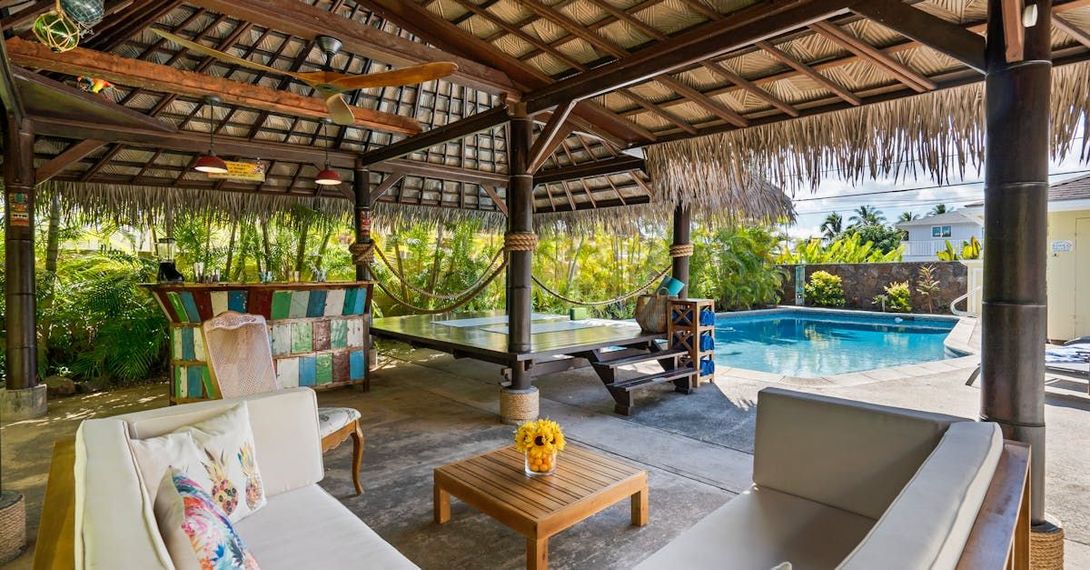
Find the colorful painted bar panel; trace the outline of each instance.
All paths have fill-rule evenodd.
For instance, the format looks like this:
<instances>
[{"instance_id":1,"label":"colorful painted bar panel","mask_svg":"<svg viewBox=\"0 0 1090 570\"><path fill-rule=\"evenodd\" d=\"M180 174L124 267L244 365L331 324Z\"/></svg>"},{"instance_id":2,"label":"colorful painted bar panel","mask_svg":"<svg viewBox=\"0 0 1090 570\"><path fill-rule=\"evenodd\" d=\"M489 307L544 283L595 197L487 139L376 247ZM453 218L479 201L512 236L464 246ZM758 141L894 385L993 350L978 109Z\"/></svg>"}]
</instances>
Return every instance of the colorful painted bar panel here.
<instances>
[{"instance_id":1,"label":"colorful painted bar panel","mask_svg":"<svg viewBox=\"0 0 1090 570\"><path fill-rule=\"evenodd\" d=\"M248 312L266 317L277 382L282 387L309 386L318 388L366 381L370 285L366 282L346 283L204 284L156 284L147 286L172 324L170 334L170 395L172 403L220 397L209 368L201 325L203 321L227 311Z\"/></svg>"}]
</instances>

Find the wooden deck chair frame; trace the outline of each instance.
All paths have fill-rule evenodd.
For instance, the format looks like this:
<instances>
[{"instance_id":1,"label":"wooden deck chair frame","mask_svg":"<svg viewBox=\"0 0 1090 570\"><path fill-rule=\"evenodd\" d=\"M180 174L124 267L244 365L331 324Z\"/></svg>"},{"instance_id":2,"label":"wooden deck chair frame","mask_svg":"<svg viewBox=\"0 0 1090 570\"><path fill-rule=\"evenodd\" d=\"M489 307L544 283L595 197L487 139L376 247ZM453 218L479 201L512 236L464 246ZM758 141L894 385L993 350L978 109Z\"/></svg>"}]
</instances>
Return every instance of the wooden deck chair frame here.
<instances>
[{"instance_id":1,"label":"wooden deck chair frame","mask_svg":"<svg viewBox=\"0 0 1090 570\"><path fill-rule=\"evenodd\" d=\"M280 389L279 382L276 378L267 323L264 316L227 311L204 322L201 327L211 380L222 398L241 397ZM360 420L356 419L322 438L322 452L325 453L337 447L350 437L353 441L352 477L357 496L363 492L360 476L365 440ZM226 354L248 354L251 358L225 358ZM223 383L221 377L237 377L239 381Z\"/></svg>"}]
</instances>

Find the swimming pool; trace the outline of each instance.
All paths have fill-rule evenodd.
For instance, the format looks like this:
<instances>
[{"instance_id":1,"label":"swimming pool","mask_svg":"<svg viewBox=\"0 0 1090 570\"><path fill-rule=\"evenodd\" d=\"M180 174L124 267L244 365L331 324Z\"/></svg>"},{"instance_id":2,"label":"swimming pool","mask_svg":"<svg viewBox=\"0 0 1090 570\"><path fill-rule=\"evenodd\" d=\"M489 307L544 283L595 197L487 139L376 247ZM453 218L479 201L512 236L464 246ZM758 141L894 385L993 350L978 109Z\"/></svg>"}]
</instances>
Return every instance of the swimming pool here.
<instances>
[{"instance_id":1,"label":"swimming pool","mask_svg":"<svg viewBox=\"0 0 1090 570\"><path fill-rule=\"evenodd\" d=\"M718 367L732 367L800 377L818 377L943 359L947 357L944 340L957 322L956 318L929 317L859 312L785 308L779 309L716 314L715 360Z\"/></svg>"}]
</instances>

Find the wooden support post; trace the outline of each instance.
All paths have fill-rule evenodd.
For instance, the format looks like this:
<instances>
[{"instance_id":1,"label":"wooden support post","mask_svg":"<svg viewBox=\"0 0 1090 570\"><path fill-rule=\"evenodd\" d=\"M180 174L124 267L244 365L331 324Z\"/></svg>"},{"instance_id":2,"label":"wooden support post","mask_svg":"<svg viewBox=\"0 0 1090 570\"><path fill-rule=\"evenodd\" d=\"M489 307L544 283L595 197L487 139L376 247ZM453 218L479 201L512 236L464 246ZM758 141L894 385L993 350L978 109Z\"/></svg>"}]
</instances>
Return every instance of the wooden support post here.
<instances>
[{"instance_id":1,"label":"wooden support post","mask_svg":"<svg viewBox=\"0 0 1090 570\"><path fill-rule=\"evenodd\" d=\"M372 243L371 234L371 212L372 202L369 187L369 172L360 160L355 163L353 180L354 200L354 225L356 242L361 244ZM356 280L367 280L371 278L370 264L356 264Z\"/></svg>"},{"instance_id":2,"label":"wooden support post","mask_svg":"<svg viewBox=\"0 0 1090 570\"><path fill-rule=\"evenodd\" d=\"M1031 517L1035 525L1045 522L1045 437L1043 348L1046 340L1046 261L1048 172L1049 168L1050 32L1051 0L1039 0L1037 25L1025 30L1024 61L1008 63L1005 41L1004 0L989 0L986 90L985 226L983 252L983 270L981 419L999 423L1006 438L1031 444Z\"/></svg>"},{"instance_id":3,"label":"wooden support post","mask_svg":"<svg viewBox=\"0 0 1090 570\"><path fill-rule=\"evenodd\" d=\"M517 105L510 121L509 162L510 183L508 187L508 232L533 232L533 176L528 171L532 124L531 119L521 105ZM513 353L527 352L531 349L532 271L532 251L510 251L508 269L510 277L507 305L509 321L508 350ZM512 371L512 388L517 390L530 388L530 373L522 366L513 366Z\"/></svg>"},{"instance_id":4,"label":"wooden support post","mask_svg":"<svg viewBox=\"0 0 1090 570\"><path fill-rule=\"evenodd\" d=\"M4 130L6 134L4 156L6 276L6 337L7 381L6 388L0 396L0 412L6 420L23 419L41 416L46 412L45 386L39 384L37 365L34 233L35 173L33 158L34 135L29 122L19 120L10 113L5 116Z\"/></svg>"},{"instance_id":5,"label":"wooden support post","mask_svg":"<svg viewBox=\"0 0 1090 570\"><path fill-rule=\"evenodd\" d=\"M691 213L689 205L679 205L674 209L673 226L673 246L685 245L690 243L691 223ZM690 257L672 257L672 276L685 284L679 294L679 298L685 298L688 294L690 275Z\"/></svg>"}]
</instances>

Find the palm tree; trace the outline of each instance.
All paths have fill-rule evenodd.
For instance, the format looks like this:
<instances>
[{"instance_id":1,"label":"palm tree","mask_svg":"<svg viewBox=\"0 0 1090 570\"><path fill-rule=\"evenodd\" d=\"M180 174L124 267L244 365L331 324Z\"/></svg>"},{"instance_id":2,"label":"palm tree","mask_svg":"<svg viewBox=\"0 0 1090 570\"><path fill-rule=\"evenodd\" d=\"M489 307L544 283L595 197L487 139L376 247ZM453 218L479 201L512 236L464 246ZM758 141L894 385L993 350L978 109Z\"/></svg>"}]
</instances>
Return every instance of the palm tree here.
<instances>
[{"instance_id":1,"label":"palm tree","mask_svg":"<svg viewBox=\"0 0 1090 570\"><path fill-rule=\"evenodd\" d=\"M843 219L840 214L835 212L827 215L827 216L821 226L824 238L828 241L833 241L841 234L843 227Z\"/></svg>"},{"instance_id":2,"label":"palm tree","mask_svg":"<svg viewBox=\"0 0 1090 570\"><path fill-rule=\"evenodd\" d=\"M930 211L930 215L936 215L943 214L948 212L947 206L941 203L934 206Z\"/></svg>"},{"instance_id":3,"label":"palm tree","mask_svg":"<svg viewBox=\"0 0 1090 570\"><path fill-rule=\"evenodd\" d=\"M899 223L912 221L920 219L919 215L912 212L907 211L901 213L898 219Z\"/></svg>"},{"instance_id":4,"label":"palm tree","mask_svg":"<svg viewBox=\"0 0 1090 570\"><path fill-rule=\"evenodd\" d=\"M876 207L868 205L862 205L853 211L854 213L849 219L852 227L865 226L878 226L883 224L886 220L883 214Z\"/></svg>"}]
</instances>

